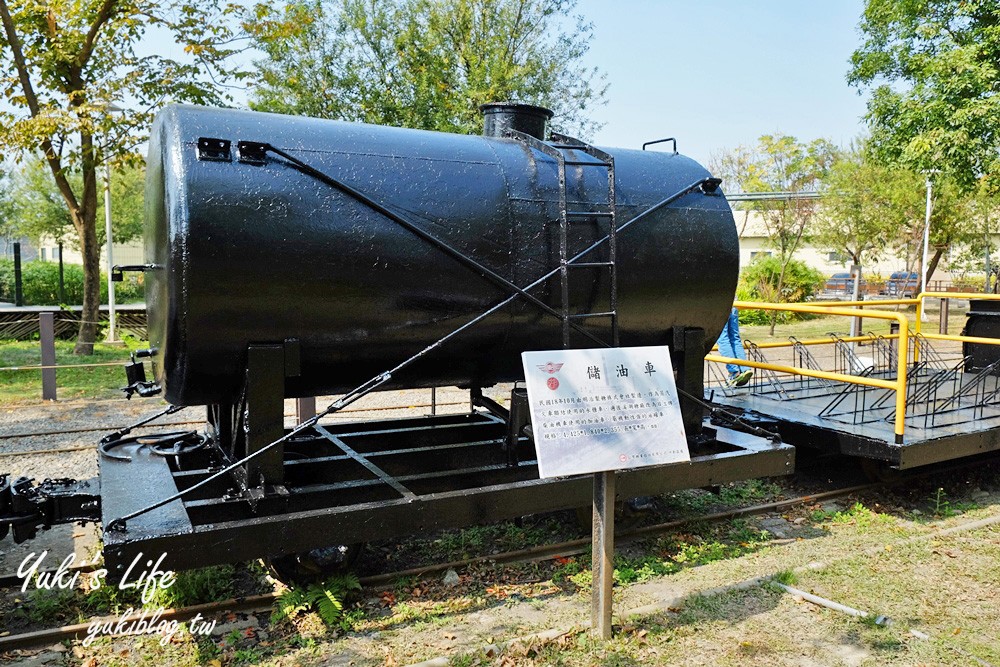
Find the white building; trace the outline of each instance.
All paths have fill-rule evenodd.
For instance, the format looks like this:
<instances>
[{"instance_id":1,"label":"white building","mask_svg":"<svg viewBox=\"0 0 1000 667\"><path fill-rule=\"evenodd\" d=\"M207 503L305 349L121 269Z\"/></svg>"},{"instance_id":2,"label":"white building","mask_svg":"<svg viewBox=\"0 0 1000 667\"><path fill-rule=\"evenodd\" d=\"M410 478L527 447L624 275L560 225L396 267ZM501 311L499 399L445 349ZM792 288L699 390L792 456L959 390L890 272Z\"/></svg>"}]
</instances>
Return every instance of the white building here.
<instances>
[{"instance_id":1,"label":"white building","mask_svg":"<svg viewBox=\"0 0 1000 667\"><path fill-rule=\"evenodd\" d=\"M114 265L136 265L145 263L143 239L139 238L124 244L114 243L112 249ZM59 262L59 247L56 241L47 238L42 240L38 249L37 259L44 261ZM83 265L83 261L81 253L69 243L63 243L63 261L67 264ZM106 245L102 245L101 252L101 264L102 270L106 270L107 265L106 254Z\"/></svg>"},{"instance_id":2,"label":"white building","mask_svg":"<svg viewBox=\"0 0 1000 667\"><path fill-rule=\"evenodd\" d=\"M740 239L740 266L744 267L758 255L771 255L777 253L769 240L769 233L760 212L749 210L734 210L734 216ZM849 272L852 261L850 257L805 241L798 248L794 254L795 259L802 261L826 275ZM907 266L906 258L888 252L879 261L862 267L863 276L871 278L887 278L893 273L909 270L916 271L916 266ZM948 255L946 252L933 276L933 281L939 281L943 284L950 283L952 277L948 270Z\"/></svg>"}]
</instances>

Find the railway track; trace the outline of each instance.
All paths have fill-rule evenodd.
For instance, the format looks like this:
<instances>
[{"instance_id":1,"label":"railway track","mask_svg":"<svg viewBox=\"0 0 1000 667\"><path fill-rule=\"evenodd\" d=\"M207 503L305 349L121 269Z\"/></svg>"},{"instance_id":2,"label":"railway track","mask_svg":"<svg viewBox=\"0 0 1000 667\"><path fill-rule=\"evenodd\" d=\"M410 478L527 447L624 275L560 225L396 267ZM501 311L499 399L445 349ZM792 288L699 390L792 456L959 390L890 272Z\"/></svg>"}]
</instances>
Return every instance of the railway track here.
<instances>
[{"instance_id":1,"label":"railway track","mask_svg":"<svg viewBox=\"0 0 1000 667\"><path fill-rule=\"evenodd\" d=\"M735 508L715 513L622 530L616 533L616 542L622 543L670 532L697 522L720 522L736 518L783 511L797 506L806 505L902 485L927 477L955 472L982 465L981 459L976 461L937 469L892 480L853 485L827 491L805 494L783 500ZM426 576L480 564L511 564L536 562L589 553L591 538L579 538L573 540L405 569L363 577L359 580L364 588L377 587L405 577ZM225 612L252 612L269 610L278 596L273 593L269 593L167 610L159 618L165 621L175 620L180 622L200 614L204 617ZM41 646L85 636L90 624L111 619L94 618L85 623L65 626L0 637L0 653L20 648ZM24 582L15 573L0 575L0 589L19 587ZM93 566L71 568L70 573L93 571Z\"/></svg>"},{"instance_id":2,"label":"railway track","mask_svg":"<svg viewBox=\"0 0 1000 667\"><path fill-rule=\"evenodd\" d=\"M403 577L425 576L478 564L509 564L544 561L560 557L583 554L589 551L590 538L580 538L574 540L413 568L364 577L360 580L363 587L377 587ZM625 542L671 531L696 522L713 522L783 510L793 507L851 495L887 486L887 483L869 483L773 502L739 508L693 518L676 520L622 531L616 534L616 541ZM159 618L165 621L184 621L200 614L204 617L218 613L237 611L244 612L264 611L272 606L277 595L270 593L167 610ZM112 619L94 618L84 623L0 637L0 653L16 649L45 645L83 637L92 623ZM19 587L23 580L15 574L0 575L0 588ZM91 567L72 568L71 572L91 572Z\"/></svg>"}]
</instances>

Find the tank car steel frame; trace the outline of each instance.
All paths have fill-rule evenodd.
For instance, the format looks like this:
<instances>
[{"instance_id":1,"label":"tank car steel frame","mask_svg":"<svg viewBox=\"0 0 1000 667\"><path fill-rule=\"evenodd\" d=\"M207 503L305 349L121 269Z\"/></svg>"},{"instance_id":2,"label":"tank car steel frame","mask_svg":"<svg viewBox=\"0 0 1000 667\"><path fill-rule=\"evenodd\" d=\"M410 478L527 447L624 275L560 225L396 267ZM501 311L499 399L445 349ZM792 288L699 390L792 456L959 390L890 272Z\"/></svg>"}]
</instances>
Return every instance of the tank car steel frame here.
<instances>
[{"instance_id":1,"label":"tank car steel frame","mask_svg":"<svg viewBox=\"0 0 1000 667\"><path fill-rule=\"evenodd\" d=\"M514 388L509 411L473 388L469 400L480 409L465 414L334 425L320 423L277 447L271 445L290 431L282 427L283 382L299 373L295 342L280 345L252 345L248 352L247 380L240 405L210 407L208 417L214 447L175 457L156 456L136 445L122 449L132 460L101 459L101 484L104 557L110 573L123 572L140 553L166 553L169 566L177 569L260 557L273 558L330 546L331 540L349 544L518 517L527 514L586 506L591 501L592 481L589 476L540 481L523 390ZM620 497L650 495L756 477L785 475L794 469L794 450L790 446L705 420L703 405L685 398L681 404L693 457L690 463L634 470L620 474ZM682 396L694 394L705 385L701 357L705 339L700 329L683 329L673 335L672 355ZM200 484L193 493L123 522L121 518ZM258 450L262 455L235 468L231 476L218 476L219 469Z\"/></svg>"},{"instance_id":2,"label":"tank car steel frame","mask_svg":"<svg viewBox=\"0 0 1000 667\"><path fill-rule=\"evenodd\" d=\"M125 439L124 431L104 440L98 480L48 480L35 487L25 478L9 484L0 476L0 538L12 524L17 543L33 537L38 528L79 521L102 521L104 564L112 578L123 575L137 558L165 553L164 566L175 570L257 558L274 558L340 544L354 544L589 505L592 496L591 476L540 480L522 388L513 390L510 412L473 388L470 401L482 408L468 413L353 423L317 423L260 458L234 467L230 474L219 474L250 449L292 432L282 426L285 373L295 373L293 345L251 346L244 401L240 406L210 406L208 439L200 447L157 449L155 435ZM697 401L682 402L685 423L699 422L689 433L690 462L619 472L617 487L620 498L660 494L674 490L713 486L744 479L789 474L794 468L794 447L752 433L754 426L711 423ZM700 330L687 330L675 336L674 363L683 393L703 385ZM184 497L153 507L159 503L191 490Z\"/></svg>"},{"instance_id":3,"label":"tank car steel frame","mask_svg":"<svg viewBox=\"0 0 1000 667\"><path fill-rule=\"evenodd\" d=\"M193 495L128 521L127 530L104 532L104 558L110 573L122 572L138 554L168 553L167 565L177 569L302 552L336 543L350 544L512 518L533 513L587 506L591 501L592 481L589 476L540 481L531 441L525 435L517 439L518 462L512 466L504 449L508 427L501 418L479 411L467 414L317 426L288 446L282 470L284 479L281 491L260 498L254 509L231 481L221 479ZM794 468L793 448L728 428L708 426L692 447L691 463L630 471L619 475L618 492L624 497L659 494L674 490L722 484L747 478L787 474ZM102 517L105 525L159 497L166 497L209 476L219 463L217 452L207 451L177 459L154 456L138 447L129 447L132 461L104 460L101 467Z\"/></svg>"}]
</instances>

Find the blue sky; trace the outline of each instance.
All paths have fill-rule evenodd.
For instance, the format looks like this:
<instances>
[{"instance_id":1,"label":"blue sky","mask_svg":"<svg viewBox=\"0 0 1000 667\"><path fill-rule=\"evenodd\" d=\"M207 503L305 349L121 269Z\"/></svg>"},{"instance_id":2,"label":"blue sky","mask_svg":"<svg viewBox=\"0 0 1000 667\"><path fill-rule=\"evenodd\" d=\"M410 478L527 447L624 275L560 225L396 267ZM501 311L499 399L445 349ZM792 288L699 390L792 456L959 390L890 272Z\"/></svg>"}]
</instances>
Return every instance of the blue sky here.
<instances>
[{"instance_id":1,"label":"blue sky","mask_svg":"<svg viewBox=\"0 0 1000 667\"><path fill-rule=\"evenodd\" d=\"M601 146L638 147L646 140L670 136L677 137L679 151L705 164L713 152L753 143L759 135L779 132L807 140L824 137L844 146L864 130L865 99L846 83L849 56L860 44L857 27L864 6L863 0L719 0L703 3L677 0L580 0L577 10L595 25L587 63L605 70L610 87L607 96L608 104L592 113L604 126L592 139Z\"/></svg>"},{"instance_id":2,"label":"blue sky","mask_svg":"<svg viewBox=\"0 0 1000 667\"><path fill-rule=\"evenodd\" d=\"M591 116L604 125L591 140L601 146L638 148L646 140L676 136L679 151L707 165L712 153L754 142L762 134L781 132L806 141L824 136L843 146L864 131L865 98L847 85L848 58L860 43L857 28L865 0L718 0L700 3L689 0L579 0L576 10L595 26L586 65L599 67L608 77L607 105L594 109ZM180 56L180 47L155 38L155 30L146 45L150 50ZM236 103L245 103L246 93L234 93Z\"/></svg>"},{"instance_id":3,"label":"blue sky","mask_svg":"<svg viewBox=\"0 0 1000 667\"><path fill-rule=\"evenodd\" d=\"M823 137L844 146L864 131L865 98L845 83L850 55L860 44L857 28L865 0L718 0L698 3L691 0L578 0L576 12L594 25L592 41L584 63L607 73L607 105L594 109L591 116L604 125L590 140L602 146L639 148L647 140L676 136L679 151L706 165L713 153L754 142L760 135L781 132L805 141Z\"/></svg>"}]
</instances>

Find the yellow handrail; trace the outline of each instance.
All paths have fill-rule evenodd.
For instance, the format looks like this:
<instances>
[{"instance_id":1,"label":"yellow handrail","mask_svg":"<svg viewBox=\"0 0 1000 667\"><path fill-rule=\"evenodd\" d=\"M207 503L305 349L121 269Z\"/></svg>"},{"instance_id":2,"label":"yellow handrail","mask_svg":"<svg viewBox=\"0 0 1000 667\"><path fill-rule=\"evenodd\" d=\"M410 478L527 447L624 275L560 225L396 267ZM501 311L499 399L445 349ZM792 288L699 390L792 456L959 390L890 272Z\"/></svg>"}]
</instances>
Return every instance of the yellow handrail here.
<instances>
[{"instance_id":1,"label":"yellow handrail","mask_svg":"<svg viewBox=\"0 0 1000 667\"><path fill-rule=\"evenodd\" d=\"M971 299L997 301L1000 300L1000 294L973 293L951 292L922 292L915 297L919 303L917 304L916 317L915 333L921 334L921 323L923 308L923 302L925 298L953 299ZM1000 341L995 341L991 339L973 340L966 337L940 338L941 334L922 334L927 338L932 338L944 340L953 340L961 342L982 342L990 344L998 344Z\"/></svg>"},{"instance_id":2,"label":"yellow handrail","mask_svg":"<svg viewBox=\"0 0 1000 667\"><path fill-rule=\"evenodd\" d=\"M951 335L928 333L924 333L920 335L927 339L960 342L978 343L994 345L1000 345L1000 339L957 335Z\"/></svg>"},{"instance_id":3,"label":"yellow handrail","mask_svg":"<svg viewBox=\"0 0 1000 667\"><path fill-rule=\"evenodd\" d=\"M808 346L813 345L830 344L834 341L829 338L822 338L818 339L813 339L799 340L794 342L790 341L779 341L760 343L754 343L758 348L765 349L788 347L793 347L796 343ZM858 342L871 341L872 337L868 335L861 335L859 336L849 336L839 337L838 340L844 342ZM899 338L899 334L885 334L879 336L884 339L894 340ZM717 345L711 349L718 350Z\"/></svg>"},{"instance_id":4,"label":"yellow handrail","mask_svg":"<svg viewBox=\"0 0 1000 667\"><path fill-rule=\"evenodd\" d=\"M787 366L769 363L765 363L748 360L735 359L716 355L708 355L704 358L714 362L731 364L817 378L887 389L896 389L897 383L892 381L811 369Z\"/></svg>"},{"instance_id":5,"label":"yellow handrail","mask_svg":"<svg viewBox=\"0 0 1000 667\"><path fill-rule=\"evenodd\" d=\"M895 381L882 380L835 373L734 359L710 355L705 358L715 362L724 363L802 375L894 390L896 407L894 421L895 443L903 444L905 428L905 417L909 339L909 323L906 314L873 310L867 311L842 307L810 304L774 304L755 302L735 301L734 306L741 310L760 310L783 311L815 314L838 315L848 317L865 317L871 319L896 320L900 325L900 331L898 335L899 348L903 353L897 355L897 376Z\"/></svg>"},{"instance_id":6,"label":"yellow handrail","mask_svg":"<svg viewBox=\"0 0 1000 667\"><path fill-rule=\"evenodd\" d=\"M917 298L912 298L908 299L897 299L854 301L815 301L803 302L809 305L818 306L839 306L843 307L852 306L858 307L867 306L896 305L915 305L919 302Z\"/></svg>"}]
</instances>

